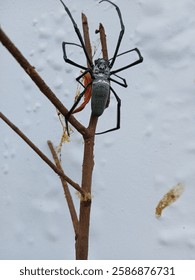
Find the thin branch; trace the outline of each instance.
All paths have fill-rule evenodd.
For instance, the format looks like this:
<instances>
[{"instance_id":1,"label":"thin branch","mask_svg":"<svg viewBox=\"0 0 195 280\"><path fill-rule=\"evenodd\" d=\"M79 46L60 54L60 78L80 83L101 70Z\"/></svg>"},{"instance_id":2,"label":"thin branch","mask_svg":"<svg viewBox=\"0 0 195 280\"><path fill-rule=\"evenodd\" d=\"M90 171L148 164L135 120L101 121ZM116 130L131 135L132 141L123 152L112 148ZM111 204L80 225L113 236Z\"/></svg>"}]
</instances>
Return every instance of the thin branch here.
<instances>
[{"instance_id":1,"label":"thin branch","mask_svg":"<svg viewBox=\"0 0 195 280\"><path fill-rule=\"evenodd\" d=\"M75 233L75 236L79 235L78 234L78 219L77 215L73 202L68 186L66 181L61 178L61 180L64 191L65 196L68 206L72 220L73 225ZM63 173L64 175L64 172L62 168L59 160L52 143L53 142L49 141L47 142L51 152L56 165L58 169L60 169Z\"/></svg>"},{"instance_id":2,"label":"thin branch","mask_svg":"<svg viewBox=\"0 0 195 280\"><path fill-rule=\"evenodd\" d=\"M61 114L65 116L68 112L67 108L65 107L52 91L42 79L37 72L36 73L35 67L32 66L22 54L16 47L3 31L0 27L0 40L2 43L13 56L21 66L34 82L38 87L43 94L47 97L60 112ZM73 115L71 115L69 119L69 121L73 126L76 130L78 130L84 137L87 133L87 130L81 123L77 121Z\"/></svg>"},{"instance_id":3,"label":"thin branch","mask_svg":"<svg viewBox=\"0 0 195 280\"><path fill-rule=\"evenodd\" d=\"M84 196L85 196L85 192L81 189L79 185L73 181L67 176L57 167L53 164L45 154L31 141L21 130L17 127L1 112L0 113L0 119L1 117L3 121L7 123L7 125L11 127L29 146L39 155L40 158L52 168L54 172L58 174L61 178L65 180L74 188L78 191Z\"/></svg>"},{"instance_id":4,"label":"thin branch","mask_svg":"<svg viewBox=\"0 0 195 280\"><path fill-rule=\"evenodd\" d=\"M98 117L91 115L88 128L89 133L89 137L84 137L84 155L83 159L82 182L82 190L90 196L85 200L81 200L80 204L79 225L78 238L76 242L76 259L83 260L88 258L89 234L90 218L91 204L92 198L91 194L92 176L94 164L94 147L95 133ZM89 35L88 30L85 25L87 21L83 22L83 27L85 43L87 51L90 58L91 54L91 47Z\"/></svg>"},{"instance_id":5,"label":"thin branch","mask_svg":"<svg viewBox=\"0 0 195 280\"><path fill-rule=\"evenodd\" d=\"M83 30L84 40L87 52L90 59L92 62L92 51L89 35L89 30L88 23L86 15L82 13L82 22ZM87 64L90 69L90 66L87 60Z\"/></svg>"},{"instance_id":6,"label":"thin branch","mask_svg":"<svg viewBox=\"0 0 195 280\"><path fill-rule=\"evenodd\" d=\"M103 58L106 60L108 60L108 56L107 45L106 36L104 26L100 23L99 27L100 37L100 38L102 49Z\"/></svg>"}]
</instances>

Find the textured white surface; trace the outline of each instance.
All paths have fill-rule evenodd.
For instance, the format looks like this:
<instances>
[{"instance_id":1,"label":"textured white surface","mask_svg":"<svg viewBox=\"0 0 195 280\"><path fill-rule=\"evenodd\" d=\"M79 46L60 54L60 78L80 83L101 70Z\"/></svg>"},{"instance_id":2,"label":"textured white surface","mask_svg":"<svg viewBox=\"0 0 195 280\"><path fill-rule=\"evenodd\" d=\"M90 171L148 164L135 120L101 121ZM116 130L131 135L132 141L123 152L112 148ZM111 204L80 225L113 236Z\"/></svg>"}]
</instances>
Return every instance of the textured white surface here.
<instances>
[{"instance_id":1,"label":"textured white surface","mask_svg":"<svg viewBox=\"0 0 195 280\"><path fill-rule=\"evenodd\" d=\"M126 29L121 49L123 51L137 46L144 57L144 63L120 73L127 80L129 87L125 89L116 85L112 85L122 100L122 109L121 130L97 137L95 148L95 165L93 181L93 198L91 221L89 259L195 259L195 203L195 73L194 69L195 51L195 4L194 0L180 0L176 1L160 0L115 1L120 7ZM59 179L18 136L0 120L0 259L74 259L74 235L68 211ZM59 1L46 0L25 1L7 0L0 3L1 24L3 29L36 69L60 99L69 109L73 101L77 85L74 79L80 74L78 69L64 63L62 56L61 41L78 42L71 23ZM49 138L56 146L60 142L61 126L56 115L55 109L41 93L4 47L1 46L1 75L0 79L1 89L1 111L5 114L50 157L46 142ZM80 27L80 12L86 13L90 25L92 44L97 45L97 36L93 32L101 22L105 25L110 56L112 56L120 28L116 10L107 3L98 4L98 1L73 1L67 0L66 3ZM70 144L63 145L62 159L65 170L74 180L79 182L82 159L82 140L75 131ZM163 195L173 186L180 182L185 185L185 190L181 197L172 205L164 210L161 218L155 218L155 207ZM114 101L99 121L99 130L114 127L116 111ZM87 124L90 107L78 115L78 119ZM73 190L73 195L78 207L78 200Z\"/></svg>"}]
</instances>

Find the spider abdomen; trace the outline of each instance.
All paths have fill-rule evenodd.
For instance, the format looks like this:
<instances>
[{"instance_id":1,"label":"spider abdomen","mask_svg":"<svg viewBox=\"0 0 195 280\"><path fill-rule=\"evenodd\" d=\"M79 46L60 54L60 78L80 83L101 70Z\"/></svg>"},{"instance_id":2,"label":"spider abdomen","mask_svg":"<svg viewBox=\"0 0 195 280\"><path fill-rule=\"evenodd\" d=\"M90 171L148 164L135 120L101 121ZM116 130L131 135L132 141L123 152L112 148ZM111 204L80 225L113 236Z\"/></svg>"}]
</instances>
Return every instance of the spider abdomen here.
<instances>
[{"instance_id":1,"label":"spider abdomen","mask_svg":"<svg viewBox=\"0 0 195 280\"><path fill-rule=\"evenodd\" d=\"M102 115L105 109L108 102L110 91L110 85L108 80L103 79L93 80L92 90L91 105L92 113L94 116L98 116L98 117Z\"/></svg>"}]
</instances>

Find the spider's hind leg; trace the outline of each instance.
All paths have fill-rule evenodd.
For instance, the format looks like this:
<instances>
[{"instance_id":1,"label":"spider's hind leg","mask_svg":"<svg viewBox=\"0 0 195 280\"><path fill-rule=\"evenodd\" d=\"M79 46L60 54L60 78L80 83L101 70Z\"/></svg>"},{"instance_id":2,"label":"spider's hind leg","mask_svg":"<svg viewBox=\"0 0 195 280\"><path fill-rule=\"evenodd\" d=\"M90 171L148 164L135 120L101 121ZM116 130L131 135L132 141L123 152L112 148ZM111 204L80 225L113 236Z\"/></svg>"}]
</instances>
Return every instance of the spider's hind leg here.
<instances>
[{"instance_id":1,"label":"spider's hind leg","mask_svg":"<svg viewBox=\"0 0 195 280\"><path fill-rule=\"evenodd\" d=\"M117 102L117 120L116 127L113 128L102 132L94 133L97 135L103 134L114 131L120 129L120 124L121 110L120 111L121 107L121 100L111 86L110 89L113 93Z\"/></svg>"}]
</instances>

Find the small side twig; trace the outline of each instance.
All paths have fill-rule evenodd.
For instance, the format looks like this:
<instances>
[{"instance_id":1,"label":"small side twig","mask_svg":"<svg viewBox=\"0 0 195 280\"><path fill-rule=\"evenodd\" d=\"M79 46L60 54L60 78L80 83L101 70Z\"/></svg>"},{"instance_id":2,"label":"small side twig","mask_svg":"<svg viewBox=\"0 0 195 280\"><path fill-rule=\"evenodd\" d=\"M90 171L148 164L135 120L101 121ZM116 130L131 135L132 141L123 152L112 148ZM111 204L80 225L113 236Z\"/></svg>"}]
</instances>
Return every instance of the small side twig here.
<instances>
[{"instance_id":1,"label":"small side twig","mask_svg":"<svg viewBox=\"0 0 195 280\"><path fill-rule=\"evenodd\" d=\"M106 35L104 27L100 22L99 28L100 36L100 38L102 49L103 58L106 60L108 60L108 55L107 46Z\"/></svg>"},{"instance_id":2,"label":"small side twig","mask_svg":"<svg viewBox=\"0 0 195 280\"><path fill-rule=\"evenodd\" d=\"M85 192L82 190L80 186L67 176L54 164L50 161L48 157L34 144L21 130L17 127L1 112L0 113L0 119L1 117L3 121L7 123L7 125L11 127L29 146L35 151L44 162L52 168L54 172L58 174L60 177L66 181L74 188L78 191L84 196L85 196Z\"/></svg>"},{"instance_id":3,"label":"small side twig","mask_svg":"<svg viewBox=\"0 0 195 280\"><path fill-rule=\"evenodd\" d=\"M88 23L86 15L82 13L82 20L83 32L84 40L87 51L88 54L90 59L92 60L92 50L89 37L89 30ZM87 64L90 69L90 66L87 60Z\"/></svg>"},{"instance_id":4,"label":"small side twig","mask_svg":"<svg viewBox=\"0 0 195 280\"><path fill-rule=\"evenodd\" d=\"M78 219L77 215L73 202L68 186L66 181L61 178L62 185L64 190L65 197L67 202L71 217L75 233L75 236L79 235L78 234ZM47 142L51 152L56 165L58 169L60 169L64 174L64 172L62 168L59 160L52 143L53 142L49 141Z\"/></svg>"}]
</instances>

